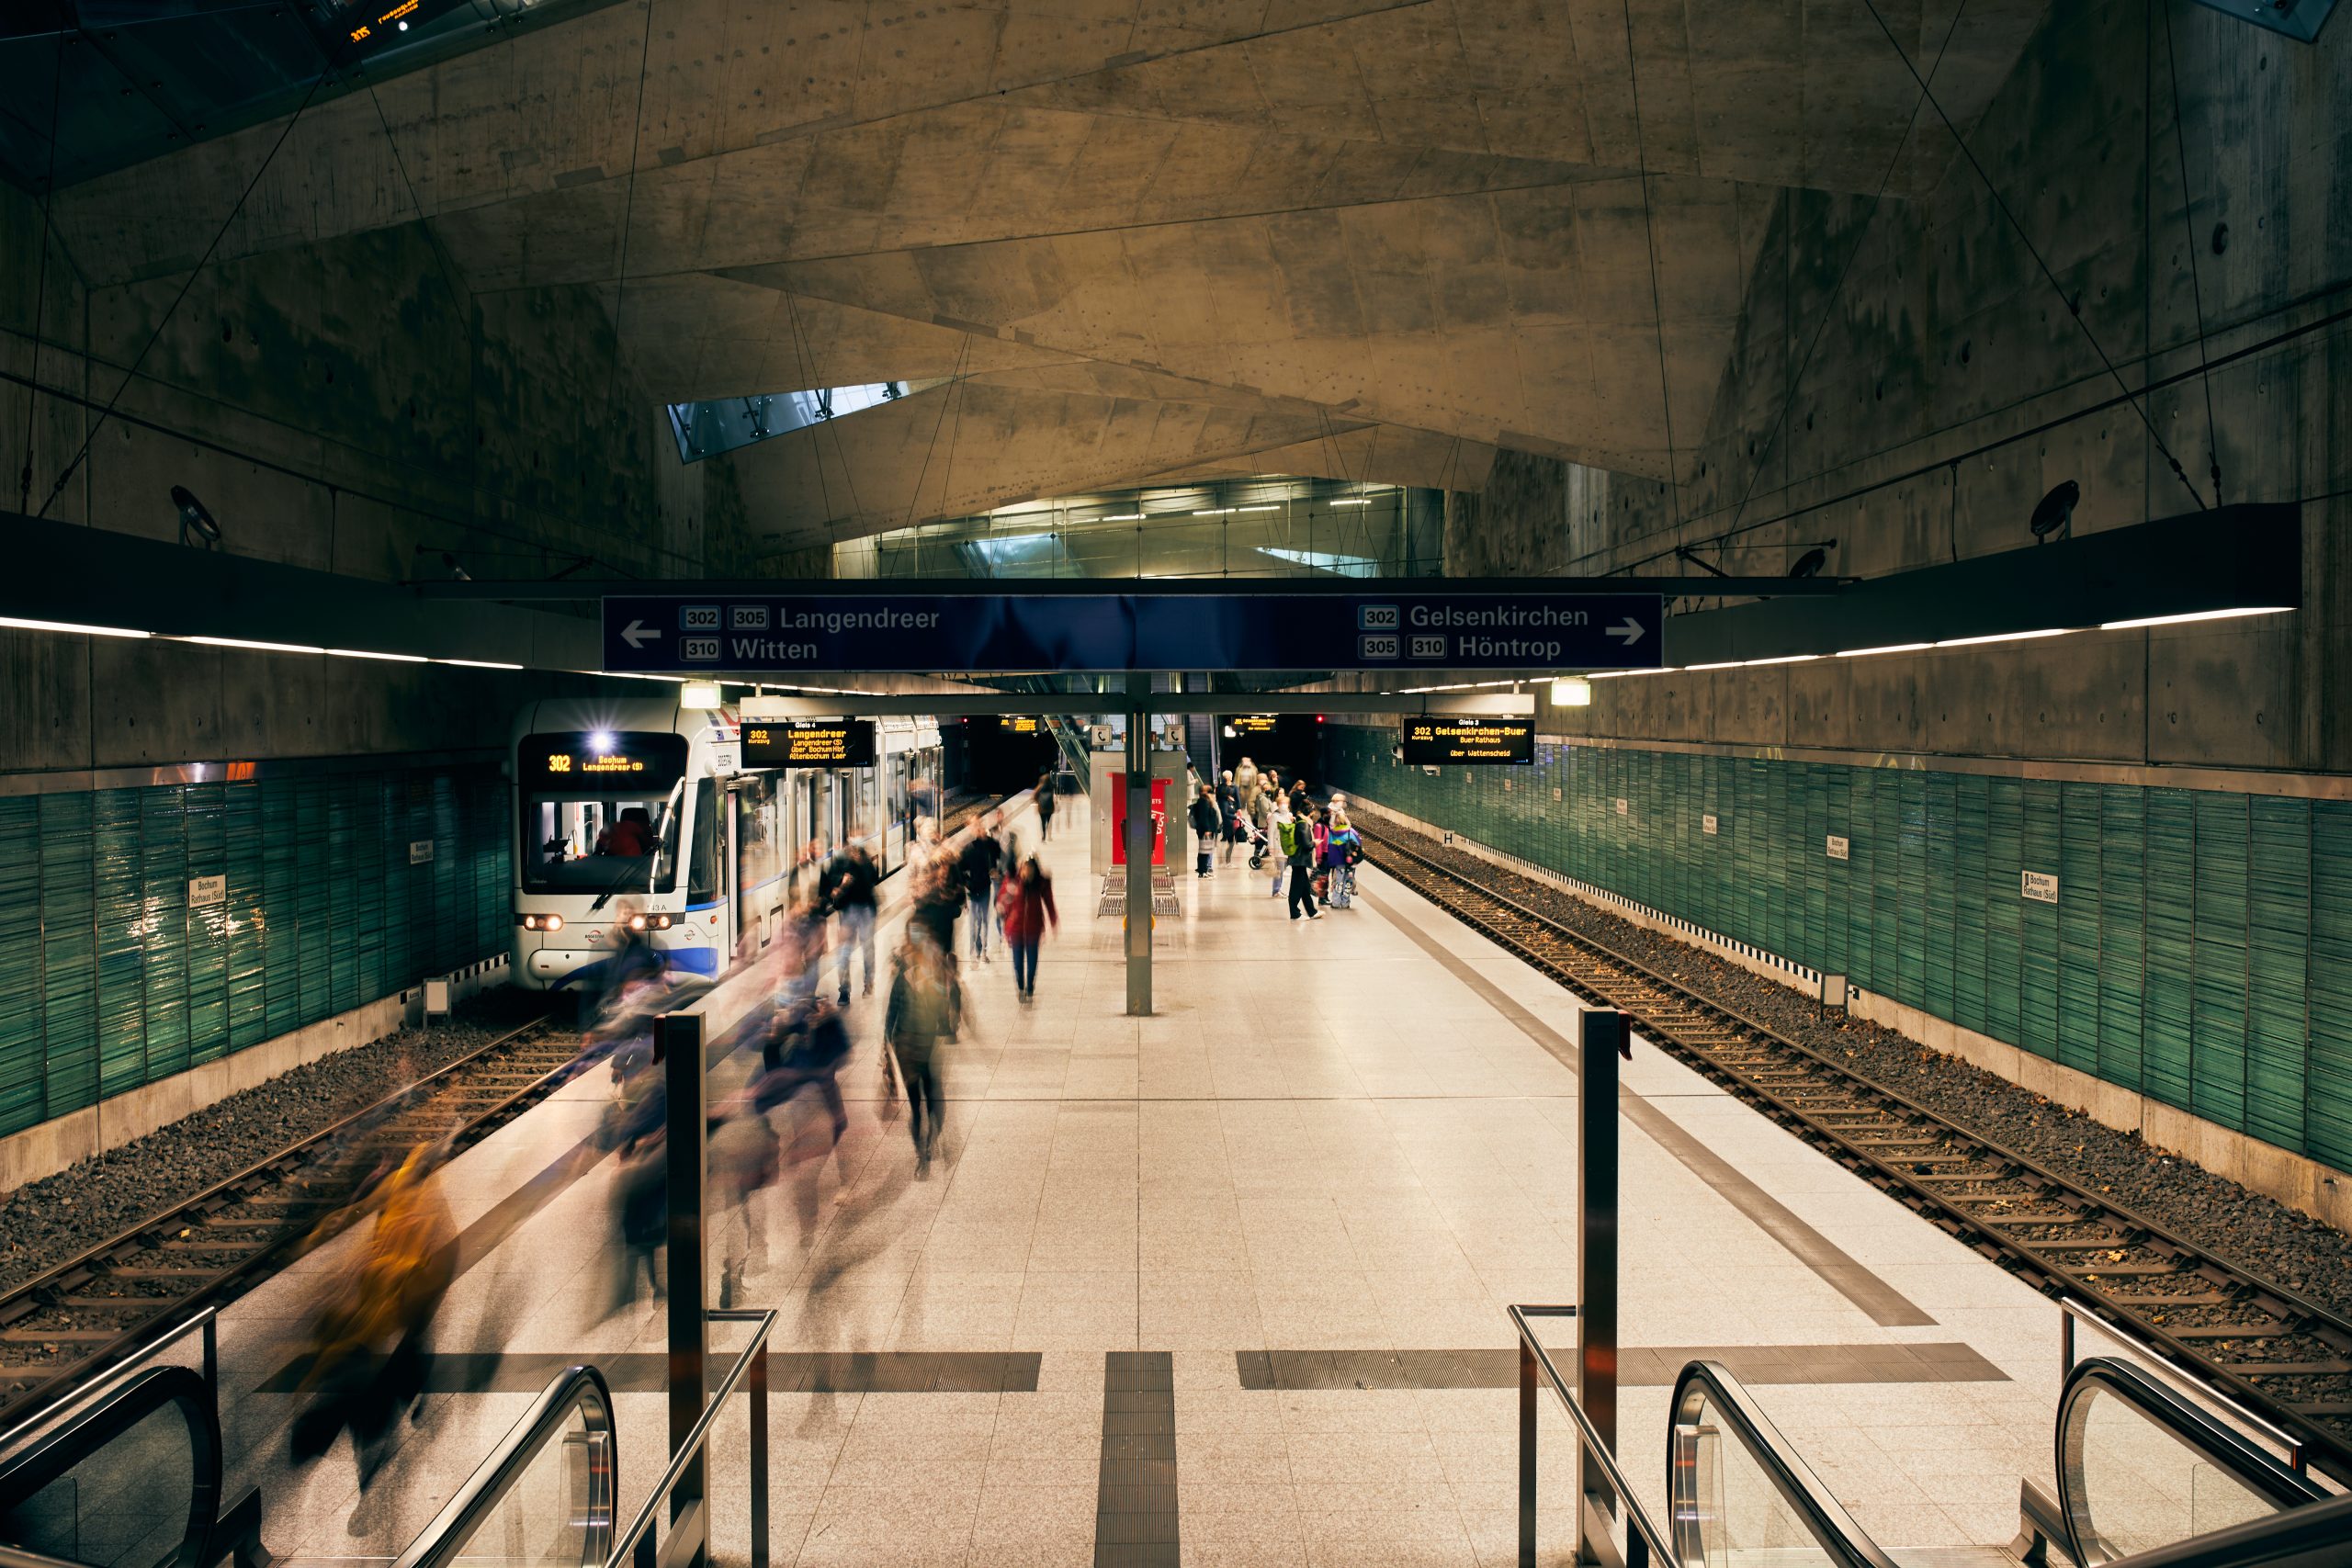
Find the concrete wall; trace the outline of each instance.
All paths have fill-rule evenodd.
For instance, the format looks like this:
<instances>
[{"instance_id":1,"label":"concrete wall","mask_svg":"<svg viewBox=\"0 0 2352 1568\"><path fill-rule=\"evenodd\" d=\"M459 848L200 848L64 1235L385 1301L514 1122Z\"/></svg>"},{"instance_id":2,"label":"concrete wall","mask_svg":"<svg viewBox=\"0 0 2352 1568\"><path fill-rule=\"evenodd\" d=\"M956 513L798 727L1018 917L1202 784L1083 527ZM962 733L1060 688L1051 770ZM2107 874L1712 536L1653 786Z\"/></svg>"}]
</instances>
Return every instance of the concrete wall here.
<instances>
[{"instance_id":1,"label":"concrete wall","mask_svg":"<svg viewBox=\"0 0 2352 1568\"><path fill-rule=\"evenodd\" d=\"M87 287L79 260L54 238L44 247L41 208L21 192L0 186L0 468L9 506L153 537L177 536L169 487L185 484L206 502L233 551L379 580L446 575L445 550L476 577L544 577L585 555L598 563L587 575L693 575L735 563L742 503L726 463L681 464L660 407L619 354L606 292L581 285L474 292L424 225L411 222L279 251L126 284ZM86 459L74 457L95 428Z\"/></svg>"},{"instance_id":2,"label":"concrete wall","mask_svg":"<svg viewBox=\"0 0 2352 1568\"><path fill-rule=\"evenodd\" d=\"M1968 140L2016 226L1928 108L1914 127L1948 156L1942 175L1915 197L1781 192L1752 275L1728 368L1703 433L1686 435L1672 487L1509 453L1447 536L1452 574L1673 570L1679 543L1729 572L1781 573L1806 545L1835 538L1830 571L1866 576L2028 545L2027 519L2042 493L2069 478L2083 489L2074 526L2087 531L2198 510L2150 427L2210 503L2217 457L2227 502L2313 499L2305 506L2305 606L2296 617L2070 641L2063 657L2030 648L1605 683L1589 709L1557 716L1568 732L2328 771L2352 769L2352 724L2328 698L2352 657L2343 539L2351 521L2352 462L2352 322L2329 322L2352 276L2352 210L2338 185L2352 140L2352 32L2335 28L2316 48L2287 41L2184 0L2053 7ZM2131 389L2166 381L2132 407L2101 361L2101 350Z\"/></svg>"}]
</instances>

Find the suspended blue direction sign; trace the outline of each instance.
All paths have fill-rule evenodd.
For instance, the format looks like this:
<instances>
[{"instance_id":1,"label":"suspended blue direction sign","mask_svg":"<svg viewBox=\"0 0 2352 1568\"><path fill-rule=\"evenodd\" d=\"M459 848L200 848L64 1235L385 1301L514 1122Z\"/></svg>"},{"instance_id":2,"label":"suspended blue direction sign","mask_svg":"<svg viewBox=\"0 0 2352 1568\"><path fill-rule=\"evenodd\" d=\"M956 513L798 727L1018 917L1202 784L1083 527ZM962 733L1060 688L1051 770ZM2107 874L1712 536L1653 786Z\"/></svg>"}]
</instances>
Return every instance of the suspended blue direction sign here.
<instances>
[{"instance_id":1,"label":"suspended blue direction sign","mask_svg":"<svg viewBox=\"0 0 2352 1568\"><path fill-rule=\"evenodd\" d=\"M824 671L924 672L979 670L1069 671L1656 668L1661 661L1662 600L1657 593L1453 592L1399 587L1389 591L1338 593L878 593L612 597L604 601L605 668L616 672L779 674Z\"/></svg>"}]
</instances>

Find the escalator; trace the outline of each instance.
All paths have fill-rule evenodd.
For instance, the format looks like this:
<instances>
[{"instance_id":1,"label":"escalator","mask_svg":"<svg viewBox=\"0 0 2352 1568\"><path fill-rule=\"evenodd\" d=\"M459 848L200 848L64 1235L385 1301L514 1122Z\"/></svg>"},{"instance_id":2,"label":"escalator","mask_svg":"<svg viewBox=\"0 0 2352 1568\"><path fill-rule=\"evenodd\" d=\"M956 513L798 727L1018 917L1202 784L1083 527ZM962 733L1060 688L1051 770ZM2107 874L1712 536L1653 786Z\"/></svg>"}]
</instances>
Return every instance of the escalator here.
<instances>
[{"instance_id":1,"label":"escalator","mask_svg":"<svg viewBox=\"0 0 2352 1568\"><path fill-rule=\"evenodd\" d=\"M0 1549L99 1568L265 1568L270 1560L259 1542L259 1497L249 1490L224 1508L224 1456L214 1371L213 1314L209 1308L154 1337L114 1371L51 1402L13 1412L0 1429ZM202 1370L164 1359L199 1337L203 1345Z\"/></svg>"},{"instance_id":2,"label":"escalator","mask_svg":"<svg viewBox=\"0 0 2352 1568\"><path fill-rule=\"evenodd\" d=\"M2056 1543L2080 1568L2342 1568L2352 1563L2352 1496L2332 1493L2126 1360L2094 1357L2076 1365L2064 1385L2054 1427L2063 1534ZM1679 1378L1670 1407L1668 1466L1671 1551L1680 1568L1905 1568L1912 1560L1949 1568L2019 1562L2007 1548L1891 1553L1870 1540L1728 1371L1713 1362L1693 1361Z\"/></svg>"},{"instance_id":3,"label":"escalator","mask_svg":"<svg viewBox=\"0 0 2352 1568\"><path fill-rule=\"evenodd\" d=\"M2326 1503L2331 1494L2199 1406L2122 1359L2097 1356L2075 1365L2063 1388L2056 1424L2056 1472L2068 1548L2079 1568L2101 1568L2225 1529L2253 1525L2296 1509ZM2347 1531L2339 1561L2352 1561L2352 1531Z\"/></svg>"}]
</instances>

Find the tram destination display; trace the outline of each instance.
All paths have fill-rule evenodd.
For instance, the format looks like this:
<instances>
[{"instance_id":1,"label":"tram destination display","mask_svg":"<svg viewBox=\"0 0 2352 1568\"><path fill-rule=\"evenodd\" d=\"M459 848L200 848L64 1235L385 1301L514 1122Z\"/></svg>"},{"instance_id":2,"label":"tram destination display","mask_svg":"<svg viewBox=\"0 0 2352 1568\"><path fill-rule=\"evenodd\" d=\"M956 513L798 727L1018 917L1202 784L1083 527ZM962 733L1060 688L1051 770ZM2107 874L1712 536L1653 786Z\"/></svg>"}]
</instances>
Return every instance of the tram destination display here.
<instances>
[{"instance_id":1,"label":"tram destination display","mask_svg":"<svg viewBox=\"0 0 2352 1568\"><path fill-rule=\"evenodd\" d=\"M1527 717L1416 717L1398 726L1403 762L1408 765L1491 765L1532 764L1534 721Z\"/></svg>"},{"instance_id":2,"label":"tram destination display","mask_svg":"<svg viewBox=\"0 0 2352 1568\"><path fill-rule=\"evenodd\" d=\"M1227 721L1232 733L1238 739L1273 736L1277 730L1277 717L1272 715L1241 715L1234 716Z\"/></svg>"},{"instance_id":3,"label":"tram destination display","mask_svg":"<svg viewBox=\"0 0 2352 1568\"><path fill-rule=\"evenodd\" d=\"M872 720L818 719L746 722L741 728L742 763L746 768L868 767L876 761L876 727Z\"/></svg>"}]
</instances>

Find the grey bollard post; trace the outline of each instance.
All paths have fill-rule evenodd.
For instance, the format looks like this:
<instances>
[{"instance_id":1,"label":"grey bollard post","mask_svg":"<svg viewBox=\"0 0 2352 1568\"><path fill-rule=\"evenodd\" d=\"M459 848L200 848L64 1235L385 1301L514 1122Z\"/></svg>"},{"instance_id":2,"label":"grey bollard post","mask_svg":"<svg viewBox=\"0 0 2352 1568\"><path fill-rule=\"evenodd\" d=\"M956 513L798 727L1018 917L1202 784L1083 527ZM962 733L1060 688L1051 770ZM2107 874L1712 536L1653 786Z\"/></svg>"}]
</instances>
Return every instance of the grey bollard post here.
<instances>
[{"instance_id":1,"label":"grey bollard post","mask_svg":"<svg viewBox=\"0 0 2352 1568\"><path fill-rule=\"evenodd\" d=\"M672 1457L683 1450L704 1411L707 1387L708 1342L706 1267L707 1089L703 1020L694 1013L663 1013L655 1018L654 1048L664 1075L666 1111L668 1422ZM670 1517L673 1524L707 1495L707 1462L699 1458L684 1470L671 1497ZM690 1561L673 1568L702 1568L707 1554L698 1551Z\"/></svg>"},{"instance_id":2,"label":"grey bollard post","mask_svg":"<svg viewBox=\"0 0 2352 1568\"><path fill-rule=\"evenodd\" d=\"M1587 1010L1580 1020L1579 1213L1577 1253L1578 1395L1597 1433L1613 1452L1616 1442L1620 1330L1619 1213L1619 1063L1628 1039L1624 1016L1613 1010ZM1614 1506L1614 1496L1599 1465L1587 1454L1579 1461L1579 1496L1592 1498L1605 1514ZM1607 1560L1594 1551L1583 1522L1588 1514L1579 1508L1578 1557L1587 1562Z\"/></svg>"}]
</instances>

